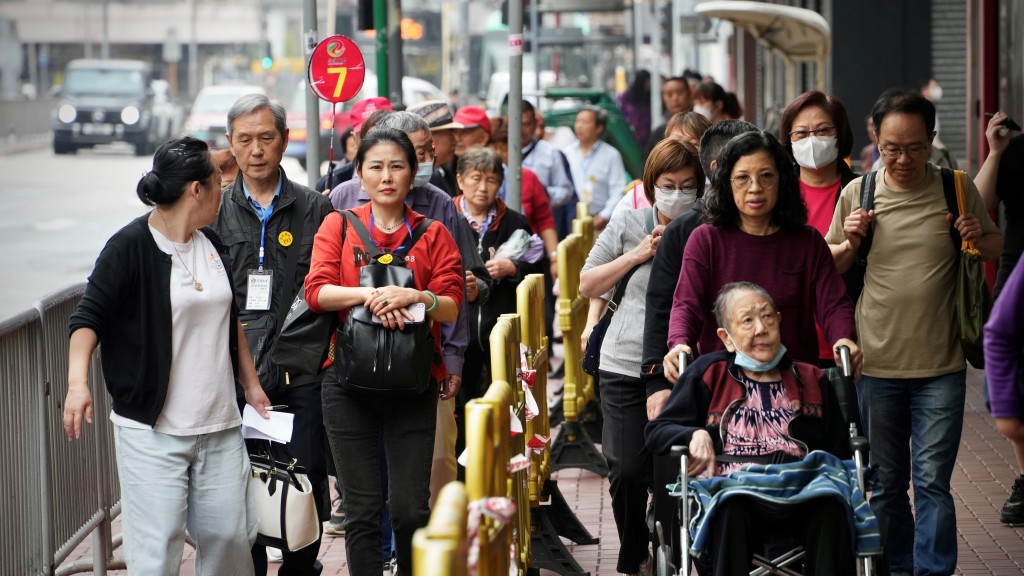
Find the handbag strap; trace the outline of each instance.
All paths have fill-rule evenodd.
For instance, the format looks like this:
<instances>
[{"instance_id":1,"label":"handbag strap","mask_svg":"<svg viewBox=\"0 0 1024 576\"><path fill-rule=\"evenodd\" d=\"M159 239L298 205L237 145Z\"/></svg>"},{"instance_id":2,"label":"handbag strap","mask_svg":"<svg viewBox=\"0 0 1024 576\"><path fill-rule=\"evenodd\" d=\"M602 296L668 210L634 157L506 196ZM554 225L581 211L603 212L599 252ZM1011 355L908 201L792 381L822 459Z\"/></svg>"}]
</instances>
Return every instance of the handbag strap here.
<instances>
[{"instance_id":1,"label":"handbag strap","mask_svg":"<svg viewBox=\"0 0 1024 576\"><path fill-rule=\"evenodd\" d=\"M303 190L298 190L295 195L295 199L292 205L293 240L292 245L288 246L283 280L286 284L282 287L287 294L283 292L281 302L285 303L276 310L276 332L280 333L283 321L296 295L297 290L289 290L290 286L294 285L295 272L297 267L298 253L302 247L301 239L304 233L305 224L306 200ZM294 222L297 215L299 222Z\"/></svg>"},{"instance_id":2,"label":"handbag strap","mask_svg":"<svg viewBox=\"0 0 1024 576\"><path fill-rule=\"evenodd\" d=\"M960 215L967 213L965 193L966 187L966 172L959 170L954 171L954 184L956 196L957 207ZM960 248L961 252L976 252L976 247L974 241L965 240L961 237ZM954 224L958 215L954 214Z\"/></svg>"},{"instance_id":3,"label":"handbag strap","mask_svg":"<svg viewBox=\"0 0 1024 576\"><path fill-rule=\"evenodd\" d=\"M350 223L362 242L365 250L371 257L375 258L382 254L376 243L372 240L370 233L356 215L349 210L341 212L343 217ZM403 256L409 252L420 238L422 237L433 220L429 218L424 218L417 227L412 230L412 235L408 243L403 247L401 252L396 251L391 254Z\"/></svg>"},{"instance_id":4,"label":"handbag strap","mask_svg":"<svg viewBox=\"0 0 1024 576\"><path fill-rule=\"evenodd\" d=\"M625 276L617 283L615 292L608 306L609 311L615 312L624 296L629 281L634 273L647 262L643 262L629 270ZM644 209L645 225L645 230L646 234L652 233L655 227L654 207L648 207Z\"/></svg>"}]
</instances>

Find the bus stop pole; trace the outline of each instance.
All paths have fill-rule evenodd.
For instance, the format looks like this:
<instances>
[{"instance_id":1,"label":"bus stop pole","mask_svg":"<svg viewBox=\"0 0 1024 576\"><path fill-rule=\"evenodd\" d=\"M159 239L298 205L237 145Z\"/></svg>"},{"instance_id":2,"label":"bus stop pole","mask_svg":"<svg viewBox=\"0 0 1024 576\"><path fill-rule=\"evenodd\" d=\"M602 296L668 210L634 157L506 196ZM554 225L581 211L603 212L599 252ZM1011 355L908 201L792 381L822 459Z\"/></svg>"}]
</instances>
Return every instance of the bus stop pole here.
<instances>
[{"instance_id":1,"label":"bus stop pole","mask_svg":"<svg viewBox=\"0 0 1024 576\"><path fill-rule=\"evenodd\" d=\"M307 184L310 188L314 188L320 177L320 163L319 98L308 86L305 94L306 102L306 132L307 152L306 156ZM317 31L317 9L316 0L303 0L303 27L305 31L305 58L308 60L319 39Z\"/></svg>"},{"instance_id":2,"label":"bus stop pole","mask_svg":"<svg viewBox=\"0 0 1024 576\"><path fill-rule=\"evenodd\" d=\"M523 26L523 0L509 0L508 7L510 69L509 76L509 88L507 112L508 116L508 166L509 170L507 191L505 201L509 208L521 213L522 117L522 78Z\"/></svg>"}]
</instances>

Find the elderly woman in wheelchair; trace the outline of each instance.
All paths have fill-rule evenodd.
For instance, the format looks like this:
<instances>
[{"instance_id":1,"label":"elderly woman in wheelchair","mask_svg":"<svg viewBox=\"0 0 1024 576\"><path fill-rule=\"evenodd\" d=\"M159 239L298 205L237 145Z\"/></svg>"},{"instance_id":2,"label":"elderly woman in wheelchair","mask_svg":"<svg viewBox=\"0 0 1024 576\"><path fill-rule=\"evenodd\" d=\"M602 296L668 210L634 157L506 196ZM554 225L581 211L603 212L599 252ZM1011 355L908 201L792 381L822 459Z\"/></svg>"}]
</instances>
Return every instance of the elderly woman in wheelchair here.
<instances>
[{"instance_id":1,"label":"elderly woman in wheelchair","mask_svg":"<svg viewBox=\"0 0 1024 576\"><path fill-rule=\"evenodd\" d=\"M652 453L667 454L673 446L688 446L687 471L682 477L704 475L710 477L690 484L696 498L697 520L689 526L694 543L690 549L701 576L747 574L755 557L780 539L794 540L804 547L803 563L806 574L842 575L855 573L854 550L876 552L878 540L877 523L858 488L855 465L841 461L851 455L849 430L830 382L816 366L790 360L780 340L780 315L769 293L753 283L739 282L724 286L715 303L714 314L719 326L717 333L728 350L701 356L682 374L661 414L646 427L646 442Z\"/></svg>"}]
</instances>

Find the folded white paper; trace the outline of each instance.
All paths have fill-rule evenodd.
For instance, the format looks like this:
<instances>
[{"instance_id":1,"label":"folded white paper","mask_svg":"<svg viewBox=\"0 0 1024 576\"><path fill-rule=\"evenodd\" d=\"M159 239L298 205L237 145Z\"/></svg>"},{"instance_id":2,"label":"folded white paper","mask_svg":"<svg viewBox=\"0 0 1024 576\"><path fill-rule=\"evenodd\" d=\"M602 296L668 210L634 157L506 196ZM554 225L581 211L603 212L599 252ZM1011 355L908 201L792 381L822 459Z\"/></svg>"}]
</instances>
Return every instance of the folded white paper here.
<instances>
[{"instance_id":1,"label":"folded white paper","mask_svg":"<svg viewBox=\"0 0 1024 576\"><path fill-rule=\"evenodd\" d=\"M268 411L270 418L265 420L251 405L244 406L242 427L243 439L259 439L282 443L288 443L292 437L294 415L290 413L274 411Z\"/></svg>"}]
</instances>

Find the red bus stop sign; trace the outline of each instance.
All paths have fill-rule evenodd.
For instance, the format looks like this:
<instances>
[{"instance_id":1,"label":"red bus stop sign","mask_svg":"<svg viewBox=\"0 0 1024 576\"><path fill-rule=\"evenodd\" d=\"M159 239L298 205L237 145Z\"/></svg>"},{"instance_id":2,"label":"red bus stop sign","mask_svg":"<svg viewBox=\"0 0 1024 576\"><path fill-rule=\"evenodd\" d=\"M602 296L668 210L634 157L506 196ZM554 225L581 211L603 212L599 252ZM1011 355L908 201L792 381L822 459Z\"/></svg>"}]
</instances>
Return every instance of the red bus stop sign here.
<instances>
[{"instance_id":1,"label":"red bus stop sign","mask_svg":"<svg viewBox=\"0 0 1024 576\"><path fill-rule=\"evenodd\" d=\"M340 35L328 36L320 41L313 51L308 66L308 79L310 88L320 99L334 103L344 102L353 98L359 91L364 81L365 74L364 59L357 45L347 37Z\"/></svg>"}]
</instances>

